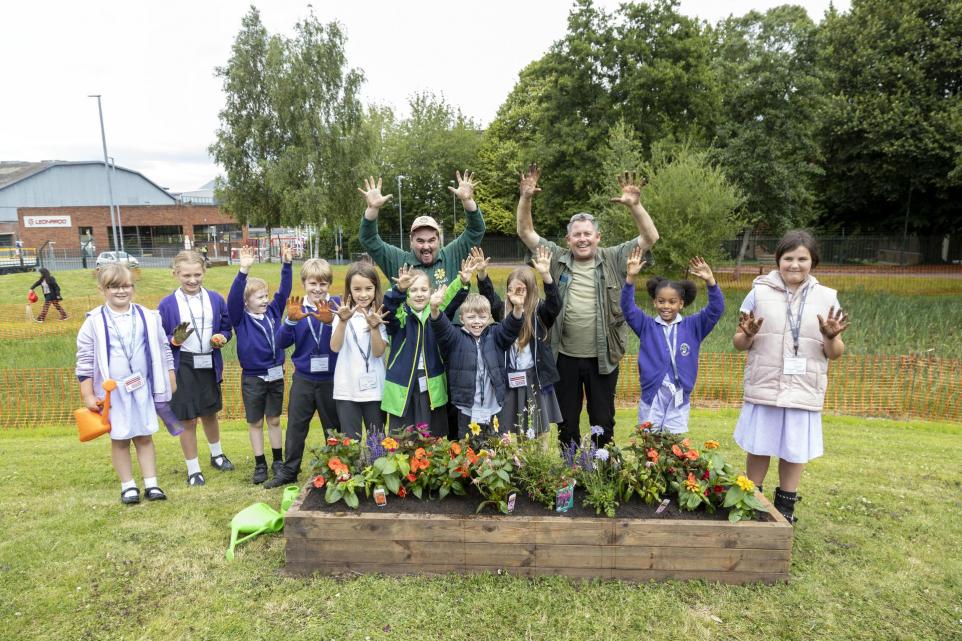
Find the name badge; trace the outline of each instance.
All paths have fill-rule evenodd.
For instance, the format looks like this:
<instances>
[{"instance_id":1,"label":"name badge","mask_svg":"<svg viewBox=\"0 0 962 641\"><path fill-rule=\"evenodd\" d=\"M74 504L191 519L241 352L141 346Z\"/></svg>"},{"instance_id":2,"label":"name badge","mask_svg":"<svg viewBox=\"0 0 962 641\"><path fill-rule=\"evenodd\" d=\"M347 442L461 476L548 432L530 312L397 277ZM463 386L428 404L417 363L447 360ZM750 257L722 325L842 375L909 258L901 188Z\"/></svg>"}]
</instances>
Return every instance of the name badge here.
<instances>
[{"instance_id":1,"label":"name badge","mask_svg":"<svg viewBox=\"0 0 962 641\"><path fill-rule=\"evenodd\" d=\"M684 404L684 393L683 389L679 388L674 392L674 399L675 407L678 408L682 407Z\"/></svg>"},{"instance_id":2,"label":"name badge","mask_svg":"<svg viewBox=\"0 0 962 641\"><path fill-rule=\"evenodd\" d=\"M526 371L518 371L516 372L508 372L508 382L510 388L517 388L526 386Z\"/></svg>"},{"instance_id":3,"label":"name badge","mask_svg":"<svg viewBox=\"0 0 962 641\"><path fill-rule=\"evenodd\" d=\"M804 375L806 372L806 357L785 357L784 362L783 375Z\"/></svg>"},{"instance_id":4,"label":"name badge","mask_svg":"<svg viewBox=\"0 0 962 641\"><path fill-rule=\"evenodd\" d=\"M419 356L418 365L418 369L422 370L426 370L425 365L424 357L423 353Z\"/></svg>"},{"instance_id":5,"label":"name badge","mask_svg":"<svg viewBox=\"0 0 962 641\"><path fill-rule=\"evenodd\" d=\"M193 354L193 369L210 369L213 367L212 358L212 354Z\"/></svg>"},{"instance_id":6,"label":"name badge","mask_svg":"<svg viewBox=\"0 0 962 641\"><path fill-rule=\"evenodd\" d=\"M361 375L358 379L358 387L359 391L365 391L375 389L378 384L378 379L377 374L369 373Z\"/></svg>"},{"instance_id":7,"label":"name badge","mask_svg":"<svg viewBox=\"0 0 962 641\"><path fill-rule=\"evenodd\" d=\"M426 392L428 387L427 380L427 376L421 376L418 380L420 393Z\"/></svg>"},{"instance_id":8,"label":"name badge","mask_svg":"<svg viewBox=\"0 0 962 641\"><path fill-rule=\"evenodd\" d=\"M310 369L311 373L326 372L329 370L329 356L318 356L316 357L311 357L310 362Z\"/></svg>"},{"instance_id":9,"label":"name badge","mask_svg":"<svg viewBox=\"0 0 962 641\"><path fill-rule=\"evenodd\" d=\"M278 380L282 380L284 377L283 366L281 365L268 368L266 382L272 382Z\"/></svg>"},{"instance_id":10,"label":"name badge","mask_svg":"<svg viewBox=\"0 0 962 641\"><path fill-rule=\"evenodd\" d=\"M129 394L145 386L146 382L142 375L138 372L135 372L122 381L125 389Z\"/></svg>"}]
</instances>

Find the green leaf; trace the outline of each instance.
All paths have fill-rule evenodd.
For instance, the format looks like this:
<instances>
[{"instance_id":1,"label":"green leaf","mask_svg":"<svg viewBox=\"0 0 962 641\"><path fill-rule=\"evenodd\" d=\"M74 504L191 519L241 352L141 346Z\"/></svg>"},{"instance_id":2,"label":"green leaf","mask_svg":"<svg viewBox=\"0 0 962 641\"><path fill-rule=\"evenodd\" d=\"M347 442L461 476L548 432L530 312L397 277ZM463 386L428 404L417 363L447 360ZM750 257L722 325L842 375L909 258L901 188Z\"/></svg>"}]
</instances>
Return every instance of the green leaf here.
<instances>
[{"instance_id":1,"label":"green leaf","mask_svg":"<svg viewBox=\"0 0 962 641\"><path fill-rule=\"evenodd\" d=\"M739 486L732 486L727 491L725 495L725 499L722 505L724 507L730 507L745 498L745 493Z\"/></svg>"},{"instance_id":2,"label":"green leaf","mask_svg":"<svg viewBox=\"0 0 962 641\"><path fill-rule=\"evenodd\" d=\"M422 488L420 485L416 485L411 488L412 493L419 499L423 498L422 497Z\"/></svg>"},{"instance_id":3,"label":"green leaf","mask_svg":"<svg viewBox=\"0 0 962 641\"><path fill-rule=\"evenodd\" d=\"M497 469L497 474L501 479L507 483L510 483L510 476L507 471L503 470L504 469L499 469L498 471Z\"/></svg>"},{"instance_id":4,"label":"green leaf","mask_svg":"<svg viewBox=\"0 0 962 641\"><path fill-rule=\"evenodd\" d=\"M395 494L397 494L400 487L400 479L396 474L392 474L384 477L384 483L388 490Z\"/></svg>"},{"instance_id":5,"label":"green leaf","mask_svg":"<svg viewBox=\"0 0 962 641\"><path fill-rule=\"evenodd\" d=\"M439 498L442 499L446 497L449 493L450 492L449 487L445 485L446 486L441 486L439 490Z\"/></svg>"},{"instance_id":6,"label":"green leaf","mask_svg":"<svg viewBox=\"0 0 962 641\"><path fill-rule=\"evenodd\" d=\"M344 500L347 505L355 510L359 505L359 501L356 495L352 492L344 493Z\"/></svg>"}]
</instances>

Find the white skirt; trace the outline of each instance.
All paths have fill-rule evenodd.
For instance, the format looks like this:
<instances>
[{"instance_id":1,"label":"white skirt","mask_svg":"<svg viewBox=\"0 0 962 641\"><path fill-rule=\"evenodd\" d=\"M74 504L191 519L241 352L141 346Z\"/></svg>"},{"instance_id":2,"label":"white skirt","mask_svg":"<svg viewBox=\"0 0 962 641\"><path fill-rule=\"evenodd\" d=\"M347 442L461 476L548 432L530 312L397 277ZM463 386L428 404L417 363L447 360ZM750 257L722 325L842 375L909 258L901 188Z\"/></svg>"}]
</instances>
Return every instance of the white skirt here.
<instances>
[{"instance_id":1,"label":"white skirt","mask_svg":"<svg viewBox=\"0 0 962 641\"><path fill-rule=\"evenodd\" d=\"M823 454L822 420L820 412L755 404L745 401L734 432L734 440L742 449L751 454L763 456L772 456L794 463L805 463Z\"/></svg>"}]
</instances>

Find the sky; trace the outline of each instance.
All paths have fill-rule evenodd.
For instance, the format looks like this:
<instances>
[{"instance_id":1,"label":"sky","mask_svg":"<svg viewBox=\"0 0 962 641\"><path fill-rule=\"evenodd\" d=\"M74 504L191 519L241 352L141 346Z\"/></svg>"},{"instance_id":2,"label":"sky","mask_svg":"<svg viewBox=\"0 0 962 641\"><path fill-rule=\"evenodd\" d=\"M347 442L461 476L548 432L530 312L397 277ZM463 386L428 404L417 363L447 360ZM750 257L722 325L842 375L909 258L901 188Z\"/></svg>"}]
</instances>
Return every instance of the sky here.
<instances>
[{"instance_id":1,"label":"sky","mask_svg":"<svg viewBox=\"0 0 962 641\"><path fill-rule=\"evenodd\" d=\"M206 151L214 138L224 98L214 68L227 63L233 41L252 2L228 0L146 0L133 2L109 0L36 0L6 4L0 14L0 60L4 60L3 87L0 97L0 161L94 160L103 158L96 100L87 96L101 93L108 152L117 165L134 169L174 192L196 189L221 173ZM404 115L409 95L431 90L483 125L490 122L526 64L541 57L564 33L571 3L566 0L491 0L475 3L370 0L332 1L253 0L269 33L291 34L295 23L308 14L310 5L321 22L339 21L346 33L348 64L365 72L362 101L389 105ZM680 12L710 22L785 3L775 0L680 0ZM795 0L818 22L828 8L831 0ZM596 6L614 10L617 0L596 0ZM850 0L833 1L840 12L849 9Z\"/></svg>"}]
</instances>

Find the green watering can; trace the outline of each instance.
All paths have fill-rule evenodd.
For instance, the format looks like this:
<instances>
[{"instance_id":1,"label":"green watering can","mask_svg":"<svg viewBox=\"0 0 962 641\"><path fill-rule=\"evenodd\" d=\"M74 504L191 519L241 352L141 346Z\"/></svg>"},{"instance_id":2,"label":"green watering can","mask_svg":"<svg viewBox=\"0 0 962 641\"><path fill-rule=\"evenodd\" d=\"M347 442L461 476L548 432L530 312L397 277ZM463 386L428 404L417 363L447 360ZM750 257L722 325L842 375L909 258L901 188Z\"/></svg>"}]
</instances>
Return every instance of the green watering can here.
<instances>
[{"instance_id":1,"label":"green watering can","mask_svg":"<svg viewBox=\"0 0 962 641\"><path fill-rule=\"evenodd\" d=\"M234 516L231 522L231 534L230 543L226 553L226 558L232 561L234 557L234 548L241 543L264 533L280 532L284 526L284 515L296 499L301 488L292 485L285 487L282 497L280 513L263 502L252 504ZM239 538L241 534L245 535Z\"/></svg>"}]
</instances>

